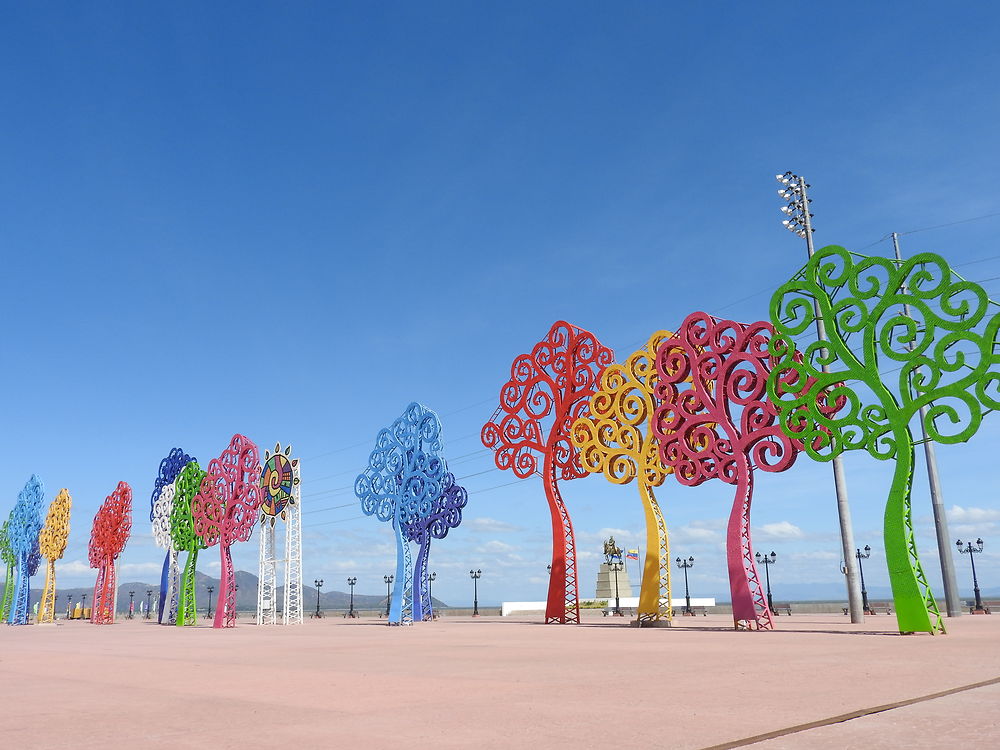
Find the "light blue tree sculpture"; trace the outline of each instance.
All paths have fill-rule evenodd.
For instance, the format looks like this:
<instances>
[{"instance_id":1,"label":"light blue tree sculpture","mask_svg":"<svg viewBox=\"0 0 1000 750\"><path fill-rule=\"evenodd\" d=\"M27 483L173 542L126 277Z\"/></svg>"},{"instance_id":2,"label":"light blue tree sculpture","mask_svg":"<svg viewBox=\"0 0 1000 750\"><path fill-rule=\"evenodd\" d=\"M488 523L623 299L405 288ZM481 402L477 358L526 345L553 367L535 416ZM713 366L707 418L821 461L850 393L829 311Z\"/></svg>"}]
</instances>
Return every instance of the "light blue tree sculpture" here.
<instances>
[{"instance_id":1,"label":"light blue tree sculpture","mask_svg":"<svg viewBox=\"0 0 1000 750\"><path fill-rule=\"evenodd\" d=\"M17 502L11 515L8 531L10 547L16 558L16 574L12 605L8 622L13 625L23 625L28 624L30 577L35 574L41 559L39 544L39 535L43 525L41 511L44 495L44 489L42 483L36 475L32 475L19 494Z\"/></svg>"},{"instance_id":2,"label":"light blue tree sculpture","mask_svg":"<svg viewBox=\"0 0 1000 750\"><path fill-rule=\"evenodd\" d=\"M366 469L355 480L355 494L360 499L363 512L385 522L392 521L397 547L397 562L389 613L389 624L411 623L413 619L413 567L407 528L414 518L430 514L435 502L443 494L445 469L441 456L441 424L436 414L414 401L390 426L379 431Z\"/></svg>"}]
</instances>

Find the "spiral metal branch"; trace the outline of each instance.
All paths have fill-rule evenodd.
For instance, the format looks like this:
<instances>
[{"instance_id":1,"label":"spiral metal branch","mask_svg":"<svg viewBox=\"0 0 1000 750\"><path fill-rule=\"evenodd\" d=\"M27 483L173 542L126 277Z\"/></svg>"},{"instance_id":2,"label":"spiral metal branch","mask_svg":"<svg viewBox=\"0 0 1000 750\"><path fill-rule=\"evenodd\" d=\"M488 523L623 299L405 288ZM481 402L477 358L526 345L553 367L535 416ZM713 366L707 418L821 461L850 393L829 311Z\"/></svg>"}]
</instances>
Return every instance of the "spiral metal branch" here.
<instances>
[{"instance_id":1,"label":"spiral metal branch","mask_svg":"<svg viewBox=\"0 0 1000 750\"><path fill-rule=\"evenodd\" d=\"M13 510L9 519L0 526L0 559L5 569L5 583L2 598L0 602L0 622L8 622L13 601L13 593L15 586L15 569L17 558L10 547L9 530L10 521L13 516Z\"/></svg>"},{"instance_id":2,"label":"spiral metal branch","mask_svg":"<svg viewBox=\"0 0 1000 750\"><path fill-rule=\"evenodd\" d=\"M901 262L853 254L838 245L821 248L799 274L776 291L771 301L771 318L778 333L770 349L778 362L768 384L769 396L778 408L784 433L804 439L806 451L815 459L828 460L846 450L864 450L879 460L895 460L895 471L885 513L885 546L900 631L943 632L944 624L917 554L910 507L913 451L911 424L922 406L927 406L924 426L930 439L946 443L966 442L978 429L985 413L1000 407L1000 354L997 350L1000 314L992 312L985 289L956 275L941 256L924 252ZM794 357L796 345L815 321L814 304L826 326L829 342L815 342L802 347L803 357ZM894 383L886 382L878 372L887 361L900 366ZM836 399L842 407L832 412L823 409ZM912 317L902 313L904 303L909 305ZM820 371L824 363L830 367L828 375Z\"/></svg>"},{"instance_id":3,"label":"spiral metal branch","mask_svg":"<svg viewBox=\"0 0 1000 750\"><path fill-rule=\"evenodd\" d=\"M192 508L192 503L206 474L200 467L197 461L192 459L182 470L174 482L175 491L173 504L170 516L172 547L179 552L187 552L187 559L180 583L180 591L176 614L173 612L173 621L177 626L194 625L196 621L195 575L198 551L206 548L205 541L196 533Z\"/></svg>"},{"instance_id":4,"label":"spiral metal branch","mask_svg":"<svg viewBox=\"0 0 1000 750\"><path fill-rule=\"evenodd\" d=\"M568 510L562 500L557 482L589 476L571 436L573 424L588 413L590 397L597 391L601 374L614 360L614 352L600 343L594 334L563 321L556 321L544 339L534 346L531 352L516 357L511 367L511 377L500 390L500 406L482 429L481 438L484 445L494 450L496 466L523 479L538 471L539 458L543 464L541 473L553 524L553 555L545 622L579 622L579 614L575 539Z\"/></svg>"},{"instance_id":5,"label":"spiral metal branch","mask_svg":"<svg viewBox=\"0 0 1000 750\"><path fill-rule=\"evenodd\" d=\"M171 531L171 517L176 496L176 480L185 467L195 459L187 454L180 448L174 447L160 463L150 502L150 517L154 542L159 547L165 550L165 556L161 574L159 597L158 618L160 623L175 624L179 593L177 562L177 551L173 543Z\"/></svg>"}]
</instances>

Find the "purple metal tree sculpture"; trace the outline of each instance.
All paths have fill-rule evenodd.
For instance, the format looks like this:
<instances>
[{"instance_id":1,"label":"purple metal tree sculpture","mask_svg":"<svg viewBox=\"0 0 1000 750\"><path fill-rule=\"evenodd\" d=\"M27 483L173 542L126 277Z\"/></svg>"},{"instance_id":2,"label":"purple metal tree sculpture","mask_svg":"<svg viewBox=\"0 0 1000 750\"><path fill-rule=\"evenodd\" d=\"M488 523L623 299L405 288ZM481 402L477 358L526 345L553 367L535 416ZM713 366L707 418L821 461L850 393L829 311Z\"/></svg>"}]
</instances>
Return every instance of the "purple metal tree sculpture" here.
<instances>
[{"instance_id":1,"label":"purple metal tree sculpture","mask_svg":"<svg viewBox=\"0 0 1000 750\"><path fill-rule=\"evenodd\" d=\"M450 530L459 526L462 520L462 509L466 506L468 499L467 490L456 483L454 475L449 471L445 471L441 484L442 492L427 509L422 504L417 513L410 517L405 525L408 540L420 544L414 565L414 576L415 582L412 608L414 621L433 620L433 608L430 591L428 559L432 539L444 539Z\"/></svg>"}]
</instances>

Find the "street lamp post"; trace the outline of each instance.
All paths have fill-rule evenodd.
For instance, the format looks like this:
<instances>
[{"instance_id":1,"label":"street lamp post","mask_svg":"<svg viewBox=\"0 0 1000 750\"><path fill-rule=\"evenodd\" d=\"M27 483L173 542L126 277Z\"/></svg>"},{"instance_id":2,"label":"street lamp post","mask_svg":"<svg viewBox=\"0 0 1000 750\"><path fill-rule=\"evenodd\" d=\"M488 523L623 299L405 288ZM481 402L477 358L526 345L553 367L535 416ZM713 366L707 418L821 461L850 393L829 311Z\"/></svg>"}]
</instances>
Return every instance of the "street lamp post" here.
<instances>
[{"instance_id":1,"label":"street lamp post","mask_svg":"<svg viewBox=\"0 0 1000 750\"><path fill-rule=\"evenodd\" d=\"M864 615L858 582L859 574L855 565L850 562L850 550L855 546L847 490L846 479L841 455L837 455L832 460L843 553L847 582L849 609L852 623L864 623ZM810 199L807 194L809 186L803 178L789 171L775 177L782 186L777 194L788 203L780 209L788 218L782 221L784 227L806 241L807 252L810 259L814 254L812 215L809 210ZM814 300L814 310L818 340L828 342L824 322L820 315L818 301ZM830 371L826 362L829 352L824 347L822 369L825 374Z\"/></svg>"},{"instance_id":2,"label":"street lamp post","mask_svg":"<svg viewBox=\"0 0 1000 750\"><path fill-rule=\"evenodd\" d=\"M394 575L384 575L384 581L387 587L386 608L385 616L388 618L390 614L391 586L394 581Z\"/></svg>"},{"instance_id":3,"label":"street lamp post","mask_svg":"<svg viewBox=\"0 0 1000 750\"><path fill-rule=\"evenodd\" d=\"M152 589L147 589L147 599L145 615L144 619L151 619L151 598L153 591Z\"/></svg>"},{"instance_id":4,"label":"street lamp post","mask_svg":"<svg viewBox=\"0 0 1000 750\"><path fill-rule=\"evenodd\" d=\"M350 577L346 580L350 588L350 606L349 611L346 616L352 619L358 617L354 611L353 601L354 593L354 587L357 582L357 577Z\"/></svg>"},{"instance_id":5,"label":"street lamp post","mask_svg":"<svg viewBox=\"0 0 1000 750\"><path fill-rule=\"evenodd\" d=\"M212 615L212 596L215 589L213 586L208 586L207 591L209 596L208 599L208 609L206 614L205 619L211 619Z\"/></svg>"},{"instance_id":6,"label":"street lamp post","mask_svg":"<svg viewBox=\"0 0 1000 750\"><path fill-rule=\"evenodd\" d=\"M430 601L428 605L432 613L432 619L436 619L437 615L436 611L433 606L433 602L432 585L436 578L437 577L436 572L431 572L428 576L428 595Z\"/></svg>"},{"instance_id":7,"label":"street lamp post","mask_svg":"<svg viewBox=\"0 0 1000 750\"><path fill-rule=\"evenodd\" d=\"M135 591L130 589L129 594L130 599L129 602L129 610L126 619L134 619L134 597Z\"/></svg>"},{"instance_id":8,"label":"street lamp post","mask_svg":"<svg viewBox=\"0 0 1000 750\"><path fill-rule=\"evenodd\" d=\"M470 576L474 582L474 606L473 617L479 617L478 606L478 581L482 575L482 571L477 569L478 570L470 570Z\"/></svg>"},{"instance_id":9,"label":"street lamp post","mask_svg":"<svg viewBox=\"0 0 1000 750\"><path fill-rule=\"evenodd\" d=\"M623 616L620 606L619 584L618 573L622 570L623 564L620 560L612 561L608 562L610 570L614 573L615 589L615 607L613 613L616 616Z\"/></svg>"},{"instance_id":10,"label":"street lamp post","mask_svg":"<svg viewBox=\"0 0 1000 750\"><path fill-rule=\"evenodd\" d=\"M877 613L870 606L864 581L863 574L863 565L862 560L870 558L871 546L865 545L863 555L860 549L856 549L855 556L858 562L858 567L860 578L863 607L864 613L873 615Z\"/></svg>"},{"instance_id":11,"label":"street lamp post","mask_svg":"<svg viewBox=\"0 0 1000 750\"><path fill-rule=\"evenodd\" d=\"M81 617L83 617L86 610L86 602L87 594L83 593L81 596Z\"/></svg>"},{"instance_id":12,"label":"street lamp post","mask_svg":"<svg viewBox=\"0 0 1000 750\"><path fill-rule=\"evenodd\" d=\"M960 539L955 542L961 554L969 554L972 570L974 586L975 608L972 613L975 614L985 614L986 612L982 602L980 590L976 573L974 560L975 554L982 553L984 544L983 539L977 538L975 547L971 541L963 548L963 543Z\"/></svg>"},{"instance_id":13,"label":"street lamp post","mask_svg":"<svg viewBox=\"0 0 1000 750\"><path fill-rule=\"evenodd\" d=\"M677 557L675 561L678 566L684 571L685 591L685 598L686 602L684 616L693 616L693 612L691 608L691 601L689 592L688 577L688 569L693 567L695 559L691 557L684 561L681 557Z\"/></svg>"},{"instance_id":14,"label":"street lamp post","mask_svg":"<svg viewBox=\"0 0 1000 750\"><path fill-rule=\"evenodd\" d=\"M317 595L316 602L316 609L314 614L314 618L321 618L322 614L320 608L320 591L324 583L323 579L314 579L314 584L316 588Z\"/></svg>"},{"instance_id":15,"label":"street lamp post","mask_svg":"<svg viewBox=\"0 0 1000 750\"><path fill-rule=\"evenodd\" d=\"M776 563L776 554L773 550L769 555L762 555L758 552L755 556L758 565L763 564L765 568L766 580L766 592L768 608L773 615L777 616L773 603L771 589L769 579L769 567Z\"/></svg>"},{"instance_id":16,"label":"street lamp post","mask_svg":"<svg viewBox=\"0 0 1000 750\"><path fill-rule=\"evenodd\" d=\"M72 593L66 595L67 599L67 620L72 619Z\"/></svg>"}]
</instances>

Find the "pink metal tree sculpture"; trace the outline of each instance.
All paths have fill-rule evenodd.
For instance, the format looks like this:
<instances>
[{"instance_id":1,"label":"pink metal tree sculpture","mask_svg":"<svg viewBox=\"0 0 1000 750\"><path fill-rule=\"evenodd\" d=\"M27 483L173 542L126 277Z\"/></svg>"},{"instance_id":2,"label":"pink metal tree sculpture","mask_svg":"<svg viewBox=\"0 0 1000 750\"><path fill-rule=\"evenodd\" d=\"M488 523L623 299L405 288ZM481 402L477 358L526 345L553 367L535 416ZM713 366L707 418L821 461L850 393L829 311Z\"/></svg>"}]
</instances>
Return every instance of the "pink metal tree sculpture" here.
<instances>
[{"instance_id":1,"label":"pink metal tree sculpture","mask_svg":"<svg viewBox=\"0 0 1000 750\"><path fill-rule=\"evenodd\" d=\"M654 413L653 430L660 443L661 458L683 485L695 486L715 477L738 488L727 528L727 558L735 626L763 629L773 628L773 620L762 589L751 546L750 519L754 468L776 473L791 467L802 445L782 432L775 407L766 398L766 384L772 363L767 347L774 330L769 323L762 321L747 325L697 312L688 316L673 337L662 342L657 351L655 364L659 381L656 394L660 402Z\"/></svg>"},{"instance_id":2,"label":"pink metal tree sculpture","mask_svg":"<svg viewBox=\"0 0 1000 750\"><path fill-rule=\"evenodd\" d=\"M130 536L132 491L127 482L119 482L114 492L108 496L94 517L89 548L89 560L91 567L99 569L93 596L93 608L91 622L95 624L113 624L115 616L116 594L116 578L115 561L124 548Z\"/></svg>"},{"instance_id":3,"label":"pink metal tree sculpture","mask_svg":"<svg viewBox=\"0 0 1000 750\"><path fill-rule=\"evenodd\" d=\"M248 541L256 524L262 496L259 484L261 469L258 447L244 435L235 434L228 448L218 457L210 461L198 492L192 502L195 533L201 537L207 547L219 544L221 556L221 578L219 595L213 628L235 627L236 611L236 585L230 549L232 543Z\"/></svg>"},{"instance_id":4,"label":"pink metal tree sculpture","mask_svg":"<svg viewBox=\"0 0 1000 750\"><path fill-rule=\"evenodd\" d=\"M552 518L553 552L545 619L546 623L579 622L577 571L574 534L569 514L557 486L557 479L569 480L590 476L581 463L579 450L572 442L571 429L574 422L589 412L589 400L598 387L601 373L614 359L614 352L600 343L594 334L559 320L551 328L546 338L534 346L531 352L517 357L511 367L511 378L500 391L500 405L482 431L483 445L494 450L497 468L512 470L517 477L525 478L538 471L538 457L542 458L544 487Z\"/></svg>"}]
</instances>

